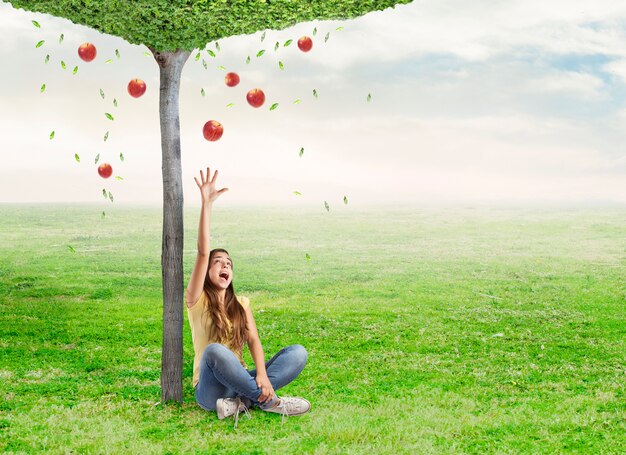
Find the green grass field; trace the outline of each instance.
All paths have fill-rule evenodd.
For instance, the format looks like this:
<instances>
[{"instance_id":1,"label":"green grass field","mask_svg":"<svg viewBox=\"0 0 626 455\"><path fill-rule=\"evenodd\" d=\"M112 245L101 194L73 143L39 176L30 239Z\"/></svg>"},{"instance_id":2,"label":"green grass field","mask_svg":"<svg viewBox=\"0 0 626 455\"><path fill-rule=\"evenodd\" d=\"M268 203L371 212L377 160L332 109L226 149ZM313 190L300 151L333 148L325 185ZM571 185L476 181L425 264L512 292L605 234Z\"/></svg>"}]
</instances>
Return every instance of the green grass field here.
<instances>
[{"instance_id":1,"label":"green grass field","mask_svg":"<svg viewBox=\"0 0 626 455\"><path fill-rule=\"evenodd\" d=\"M250 297L267 357L287 344L301 343L309 350L309 363L302 375L282 392L309 398L313 412L281 423L279 416L255 411L234 430L232 419L221 421L195 404L191 381L193 356L189 327L185 320L184 405L160 405L161 277L160 267L161 217L159 209L112 207L103 220L98 207L0 205L0 451L71 453L626 453L626 209L537 210L455 209L388 209L384 211L277 209L230 209L218 203L213 218L213 245L228 248L233 256L236 292ZM195 256L198 209L186 210L185 274L188 278Z\"/></svg>"}]
</instances>

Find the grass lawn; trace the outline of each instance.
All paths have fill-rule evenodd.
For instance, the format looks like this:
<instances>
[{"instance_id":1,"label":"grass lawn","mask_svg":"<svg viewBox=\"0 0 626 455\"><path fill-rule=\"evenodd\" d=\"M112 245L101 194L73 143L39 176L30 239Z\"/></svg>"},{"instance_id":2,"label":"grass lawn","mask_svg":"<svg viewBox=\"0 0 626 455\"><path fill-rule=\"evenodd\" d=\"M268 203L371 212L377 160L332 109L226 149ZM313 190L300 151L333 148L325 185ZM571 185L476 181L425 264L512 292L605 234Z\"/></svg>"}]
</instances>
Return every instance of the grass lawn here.
<instances>
[{"instance_id":1,"label":"grass lawn","mask_svg":"<svg viewBox=\"0 0 626 455\"><path fill-rule=\"evenodd\" d=\"M626 209L535 210L525 209L388 209L384 211L277 209L230 209L218 203L213 218L213 245L227 248L233 256L236 292L250 297L267 357L289 344L302 343L309 351L309 363L300 377L282 392L307 397L312 403L312 413L280 423L280 416L255 411L234 430L232 419L222 420L196 406L191 384L193 352L188 322L184 323L184 404L160 405L161 281L161 210L112 206L102 220L99 207L0 205L0 451L23 453L408 453L626 453ZM189 276L195 255L198 209L186 210L185 277Z\"/></svg>"}]
</instances>

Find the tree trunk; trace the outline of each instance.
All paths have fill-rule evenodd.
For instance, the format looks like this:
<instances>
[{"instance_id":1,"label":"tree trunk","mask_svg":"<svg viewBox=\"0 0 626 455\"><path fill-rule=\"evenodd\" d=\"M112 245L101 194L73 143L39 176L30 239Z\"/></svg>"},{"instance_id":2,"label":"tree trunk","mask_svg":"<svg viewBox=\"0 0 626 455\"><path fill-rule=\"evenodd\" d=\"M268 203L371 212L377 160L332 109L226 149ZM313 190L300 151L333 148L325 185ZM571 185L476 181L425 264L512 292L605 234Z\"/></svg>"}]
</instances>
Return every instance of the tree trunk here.
<instances>
[{"instance_id":1,"label":"tree trunk","mask_svg":"<svg viewBox=\"0 0 626 455\"><path fill-rule=\"evenodd\" d=\"M181 51L162 53L152 51L160 68L160 99L159 104L162 151L163 206L162 257L163 320L162 368L161 373L161 403L172 400L182 402L182 371L183 349L182 344L183 310L183 197L181 163L179 105L179 91L182 68L191 53Z\"/></svg>"}]
</instances>

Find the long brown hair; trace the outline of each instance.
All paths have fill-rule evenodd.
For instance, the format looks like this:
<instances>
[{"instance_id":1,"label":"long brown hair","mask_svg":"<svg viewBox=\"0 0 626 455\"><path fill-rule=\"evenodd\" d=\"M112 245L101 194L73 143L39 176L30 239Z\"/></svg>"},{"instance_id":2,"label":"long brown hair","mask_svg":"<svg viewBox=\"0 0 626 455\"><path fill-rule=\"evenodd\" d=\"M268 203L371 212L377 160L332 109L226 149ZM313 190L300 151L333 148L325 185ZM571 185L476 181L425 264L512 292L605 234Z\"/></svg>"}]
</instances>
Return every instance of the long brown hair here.
<instances>
[{"instance_id":1,"label":"long brown hair","mask_svg":"<svg viewBox=\"0 0 626 455\"><path fill-rule=\"evenodd\" d=\"M232 280L225 292L223 305L220 302L218 291L210 280L209 275L209 271L215 253L222 252L230 256L228 252L224 249L217 248L210 251L209 259L209 268L205 277L204 286L204 290L208 296L208 302L205 307L203 316L207 321L209 316L213 324L209 334L211 338L222 344L227 344L231 347L236 349L243 348L246 340L246 315L244 309L238 302L236 297Z\"/></svg>"}]
</instances>

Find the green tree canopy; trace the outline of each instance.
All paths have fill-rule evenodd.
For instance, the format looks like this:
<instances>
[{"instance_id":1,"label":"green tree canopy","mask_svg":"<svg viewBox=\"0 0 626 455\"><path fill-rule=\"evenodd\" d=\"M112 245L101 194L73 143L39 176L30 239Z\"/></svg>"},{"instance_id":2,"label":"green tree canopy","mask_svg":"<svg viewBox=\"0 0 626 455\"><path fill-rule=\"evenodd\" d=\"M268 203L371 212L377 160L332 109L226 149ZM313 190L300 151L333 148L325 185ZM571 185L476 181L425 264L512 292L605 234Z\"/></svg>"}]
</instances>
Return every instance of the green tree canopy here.
<instances>
[{"instance_id":1,"label":"green tree canopy","mask_svg":"<svg viewBox=\"0 0 626 455\"><path fill-rule=\"evenodd\" d=\"M11 0L12 7L44 13L68 19L74 23L84 25L108 34L120 37L132 44L141 44L162 52L203 48L209 42L234 35L249 34L268 29L280 30L298 23L314 20L347 19L356 17L372 11L381 10L402 3L410 3L410 0L200 0Z\"/></svg>"}]
</instances>

